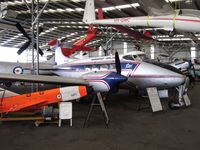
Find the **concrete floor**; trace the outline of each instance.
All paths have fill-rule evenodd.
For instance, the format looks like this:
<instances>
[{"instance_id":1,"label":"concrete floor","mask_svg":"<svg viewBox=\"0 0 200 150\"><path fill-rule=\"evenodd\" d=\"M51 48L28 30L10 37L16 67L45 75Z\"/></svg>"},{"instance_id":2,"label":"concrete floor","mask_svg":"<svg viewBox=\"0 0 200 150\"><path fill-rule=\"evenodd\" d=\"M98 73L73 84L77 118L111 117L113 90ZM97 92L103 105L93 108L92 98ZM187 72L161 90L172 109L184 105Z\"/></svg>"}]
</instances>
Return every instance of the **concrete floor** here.
<instances>
[{"instance_id":1,"label":"concrete floor","mask_svg":"<svg viewBox=\"0 0 200 150\"><path fill-rule=\"evenodd\" d=\"M73 149L80 150L142 150L146 149L151 150L161 149L164 150L186 150L190 149L195 150L200 150L200 109L199 92L200 84L197 84L194 88L189 90L189 96L192 102L192 106L186 109L172 110L165 108L165 111L161 113L152 114L148 109L137 112L137 104L133 96L129 96L127 91L122 91L118 94L112 95L106 105L111 119L110 126L108 130L104 124L102 115L99 109L95 109L94 113L91 118L88 128L82 128L83 124L88 108L89 104L73 104L73 127L71 127L67 124L60 128L53 124L43 125L39 127L35 127L33 123L29 122L7 122L0 125L0 149L3 150L55 150L64 149L69 150Z\"/></svg>"}]
</instances>

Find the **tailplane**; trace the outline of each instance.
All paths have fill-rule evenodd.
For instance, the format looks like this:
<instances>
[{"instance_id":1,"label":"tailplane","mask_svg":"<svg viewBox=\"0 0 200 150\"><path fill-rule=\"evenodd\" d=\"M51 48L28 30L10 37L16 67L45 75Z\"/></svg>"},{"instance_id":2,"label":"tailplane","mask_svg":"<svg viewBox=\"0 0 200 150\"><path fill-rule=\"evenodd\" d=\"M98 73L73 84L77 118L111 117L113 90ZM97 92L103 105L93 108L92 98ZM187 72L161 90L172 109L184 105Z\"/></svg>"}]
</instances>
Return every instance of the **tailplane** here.
<instances>
[{"instance_id":1,"label":"tailplane","mask_svg":"<svg viewBox=\"0 0 200 150\"><path fill-rule=\"evenodd\" d=\"M94 0L86 0L85 9L83 18L83 22L87 23L88 24L92 24L92 22L96 20L95 13L95 11Z\"/></svg>"},{"instance_id":2,"label":"tailplane","mask_svg":"<svg viewBox=\"0 0 200 150\"><path fill-rule=\"evenodd\" d=\"M59 42L61 41L56 40L52 40L48 42L49 47L50 46L53 46L55 49L55 63L58 65L66 63L74 60L74 58L67 57L65 56L70 56L66 54L69 52L71 52L67 50L69 49L63 48L63 43Z\"/></svg>"}]
</instances>

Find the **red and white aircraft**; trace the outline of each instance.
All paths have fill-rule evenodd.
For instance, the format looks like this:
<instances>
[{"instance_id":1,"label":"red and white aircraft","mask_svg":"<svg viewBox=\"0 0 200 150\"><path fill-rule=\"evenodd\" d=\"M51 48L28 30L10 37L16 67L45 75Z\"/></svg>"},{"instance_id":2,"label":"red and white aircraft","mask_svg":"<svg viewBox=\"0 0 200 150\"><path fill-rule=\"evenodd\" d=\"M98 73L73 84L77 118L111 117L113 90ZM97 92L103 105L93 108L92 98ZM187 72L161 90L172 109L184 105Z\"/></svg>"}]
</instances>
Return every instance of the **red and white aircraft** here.
<instances>
[{"instance_id":1,"label":"red and white aircraft","mask_svg":"<svg viewBox=\"0 0 200 150\"><path fill-rule=\"evenodd\" d=\"M94 38L95 38L98 32L98 29L93 27L94 26L90 25L88 31L87 29L87 34L85 36L74 43L73 44L64 42L61 41L60 45L61 47L62 52L64 56L68 57L72 54L77 51L88 51L95 50L89 47L84 46L89 42ZM51 40L48 44L50 46L55 46L59 41L55 40Z\"/></svg>"}]
</instances>

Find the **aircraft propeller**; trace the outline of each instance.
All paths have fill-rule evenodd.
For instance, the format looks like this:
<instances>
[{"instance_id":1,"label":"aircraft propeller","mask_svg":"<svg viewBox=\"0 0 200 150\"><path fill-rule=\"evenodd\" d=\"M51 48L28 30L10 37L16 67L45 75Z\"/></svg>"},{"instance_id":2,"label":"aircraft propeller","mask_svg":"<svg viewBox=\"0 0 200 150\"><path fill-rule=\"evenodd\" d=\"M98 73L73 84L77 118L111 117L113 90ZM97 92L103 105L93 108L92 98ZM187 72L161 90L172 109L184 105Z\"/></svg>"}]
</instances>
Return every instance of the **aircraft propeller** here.
<instances>
[{"instance_id":1,"label":"aircraft propeller","mask_svg":"<svg viewBox=\"0 0 200 150\"><path fill-rule=\"evenodd\" d=\"M32 41L31 39L24 29L20 24L21 23L17 23L16 26L16 27L28 40L17 52L19 56L24 50L25 50L29 47ZM39 53L42 57L44 53L43 52L39 47ZM39 29L39 33L41 33L43 29ZM37 49L36 44L35 42L34 47L36 49Z\"/></svg>"},{"instance_id":2,"label":"aircraft propeller","mask_svg":"<svg viewBox=\"0 0 200 150\"><path fill-rule=\"evenodd\" d=\"M193 72L194 76L193 76L196 80L196 70L194 66L194 65L199 63L198 62L195 58L194 60L194 63L191 64L191 69Z\"/></svg>"},{"instance_id":3,"label":"aircraft propeller","mask_svg":"<svg viewBox=\"0 0 200 150\"><path fill-rule=\"evenodd\" d=\"M118 52L115 52L115 63L117 74L121 74L121 65Z\"/></svg>"}]
</instances>

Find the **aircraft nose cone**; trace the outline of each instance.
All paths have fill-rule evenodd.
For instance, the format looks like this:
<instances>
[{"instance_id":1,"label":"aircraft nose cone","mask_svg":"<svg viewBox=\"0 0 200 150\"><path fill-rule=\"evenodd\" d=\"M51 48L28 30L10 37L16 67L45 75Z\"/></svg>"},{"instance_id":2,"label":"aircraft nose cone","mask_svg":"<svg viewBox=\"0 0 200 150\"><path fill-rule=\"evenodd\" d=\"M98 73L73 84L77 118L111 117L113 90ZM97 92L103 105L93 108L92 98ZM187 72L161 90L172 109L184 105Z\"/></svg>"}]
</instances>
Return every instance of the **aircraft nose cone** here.
<instances>
[{"instance_id":1,"label":"aircraft nose cone","mask_svg":"<svg viewBox=\"0 0 200 150\"><path fill-rule=\"evenodd\" d=\"M168 71L169 75L169 77L170 78L166 79L166 84L170 85L171 87L175 87L185 83L186 76L182 74L177 73L172 71Z\"/></svg>"},{"instance_id":2,"label":"aircraft nose cone","mask_svg":"<svg viewBox=\"0 0 200 150\"><path fill-rule=\"evenodd\" d=\"M162 89L176 87L182 84L184 84L185 80L186 77L178 70L175 68L174 67L159 63L147 63L143 62L140 66L140 67L135 74L135 75L132 79L135 83L137 85L142 88L153 87L157 87L158 89ZM137 75L138 74L140 75Z\"/></svg>"}]
</instances>

